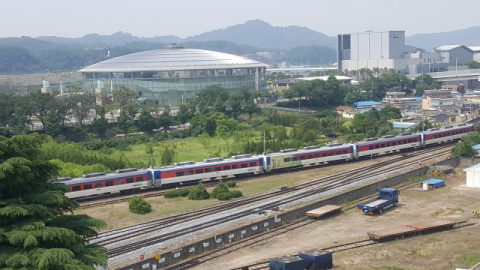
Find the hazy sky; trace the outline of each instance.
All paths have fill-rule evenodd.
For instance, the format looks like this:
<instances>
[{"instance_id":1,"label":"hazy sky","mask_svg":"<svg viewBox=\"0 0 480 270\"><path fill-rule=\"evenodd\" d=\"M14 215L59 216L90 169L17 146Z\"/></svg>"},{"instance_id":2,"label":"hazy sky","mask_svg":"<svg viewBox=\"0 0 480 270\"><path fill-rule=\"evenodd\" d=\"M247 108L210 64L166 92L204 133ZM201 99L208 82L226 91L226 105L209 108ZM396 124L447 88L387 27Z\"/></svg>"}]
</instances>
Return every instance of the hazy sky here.
<instances>
[{"instance_id":1,"label":"hazy sky","mask_svg":"<svg viewBox=\"0 0 480 270\"><path fill-rule=\"evenodd\" d=\"M331 36L338 33L361 32L368 30L405 30L407 36L420 33L443 32L480 25L480 0L327 0L154 0L38 0L0 0L0 37L39 36L52 36L79 37L89 33L110 34L119 31L127 32L136 36L145 37L168 35L175 35L182 38L256 19L264 20L274 26L286 26L293 25L304 26Z\"/></svg>"}]
</instances>

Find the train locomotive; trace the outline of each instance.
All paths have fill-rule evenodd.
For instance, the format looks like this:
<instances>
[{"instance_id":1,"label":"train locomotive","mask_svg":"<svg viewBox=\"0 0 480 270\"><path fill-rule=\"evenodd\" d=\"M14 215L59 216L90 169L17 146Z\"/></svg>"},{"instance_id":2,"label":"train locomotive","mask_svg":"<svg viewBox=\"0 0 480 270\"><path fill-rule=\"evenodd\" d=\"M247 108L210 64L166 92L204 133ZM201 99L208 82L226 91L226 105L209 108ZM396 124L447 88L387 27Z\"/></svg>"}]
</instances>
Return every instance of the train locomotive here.
<instances>
[{"instance_id":1,"label":"train locomotive","mask_svg":"<svg viewBox=\"0 0 480 270\"><path fill-rule=\"evenodd\" d=\"M425 147L435 144L439 144L460 139L464 135L475 130L472 124L457 124L459 125L428 129L424 132L412 133L404 133L397 135L387 135L380 138L368 138L356 143L339 144L331 144L324 146L309 146L302 149L285 149L275 153L259 155L253 155L246 154L234 156L228 159L220 158L211 158L198 162L189 161L176 163L170 166L154 167L140 169L132 168L117 170L112 173L96 173L86 174L78 178L71 178L65 177L52 180L57 183L63 183L71 190L65 195L72 199L84 197L109 194L115 192L126 194L134 193L139 190L175 186L183 183L198 182L205 179L225 178L229 176L239 177L257 174L272 173L309 164L331 163L369 158L378 154Z\"/></svg>"}]
</instances>

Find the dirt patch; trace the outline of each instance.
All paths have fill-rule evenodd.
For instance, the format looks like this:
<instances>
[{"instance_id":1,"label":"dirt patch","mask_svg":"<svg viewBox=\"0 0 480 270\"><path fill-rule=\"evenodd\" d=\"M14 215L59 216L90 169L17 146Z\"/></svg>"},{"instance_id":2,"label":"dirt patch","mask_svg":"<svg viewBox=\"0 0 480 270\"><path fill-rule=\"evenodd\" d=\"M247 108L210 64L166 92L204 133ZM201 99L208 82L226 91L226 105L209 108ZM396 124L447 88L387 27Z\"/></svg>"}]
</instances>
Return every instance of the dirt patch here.
<instances>
[{"instance_id":1,"label":"dirt patch","mask_svg":"<svg viewBox=\"0 0 480 270\"><path fill-rule=\"evenodd\" d=\"M415 191L411 189L402 191L400 195L400 202L398 207L388 210L379 216L364 215L354 210L350 210L330 219L319 221L286 234L277 236L254 246L230 254L193 269L228 269L261 261L270 258L290 254L295 254L305 250L332 246L358 240L367 239L367 231L412 223L442 219L448 219L452 221L460 221L472 218L472 211L480 211L480 189L472 189L462 188L465 181L464 166L455 169L456 174L444 176L446 186L432 191ZM369 247L334 253L334 269L450 269L457 267L466 267L473 263L480 254L480 226L476 225L446 232L442 232L380 244Z\"/></svg>"}]
</instances>

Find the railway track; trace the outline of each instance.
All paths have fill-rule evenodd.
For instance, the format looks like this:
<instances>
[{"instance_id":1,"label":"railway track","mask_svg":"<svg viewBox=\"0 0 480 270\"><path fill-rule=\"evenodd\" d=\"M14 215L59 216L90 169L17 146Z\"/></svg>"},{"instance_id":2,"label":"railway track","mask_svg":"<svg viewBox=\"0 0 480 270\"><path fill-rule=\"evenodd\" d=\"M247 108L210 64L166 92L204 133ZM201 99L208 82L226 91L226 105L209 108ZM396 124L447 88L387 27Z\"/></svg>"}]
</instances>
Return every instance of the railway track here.
<instances>
[{"instance_id":1,"label":"railway track","mask_svg":"<svg viewBox=\"0 0 480 270\"><path fill-rule=\"evenodd\" d=\"M170 267L165 268L165 270L174 270L187 269L207 262L240 249L252 246L259 245L261 241L264 241L279 235L308 225L317 221L313 219L307 219L296 223L292 223L248 238L242 241L231 243L226 247L208 254L204 255ZM377 243L368 239L330 247L323 250L333 252L337 252L345 250L363 247L375 244ZM396 186L397 190L405 190L418 185L418 183L407 183ZM376 194L360 199L361 201L376 197L378 195ZM344 212L357 207L355 204L354 206L342 209L342 212ZM263 267L264 263L258 264ZM268 261L265 266L268 267ZM252 270L257 268L248 268Z\"/></svg>"},{"instance_id":2,"label":"railway track","mask_svg":"<svg viewBox=\"0 0 480 270\"><path fill-rule=\"evenodd\" d=\"M318 193L330 190L357 181L359 176L363 173L368 173L369 178L381 174L378 170L382 169L386 166L411 158L428 151L431 149L425 149L414 154L407 154L392 160L382 162L368 166L358 170L349 171L332 176L319 179L299 185L282 192L276 192L233 202L208 209L200 210L204 216L213 213L230 209L267 198L282 195L316 185L322 184L322 186L314 188L293 196L285 200L269 203L258 209L244 211L235 215L229 216L205 223L195 227L187 228L164 235L160 235L125 245L109 249L109 257L111 258L162 242L193 232L249 215L254 214L260 210L268 210L283 204L297 200ZM112 238L94 242L97 244L106 245L148 233L148 230L155 231L161 229L163 225L171 226L172 222L181 223L186 221L186 216L182 215L151 222L136 228L137 232L128 229L124 229L125 235L110 237ZM407 167L418 162L417 160L408 162L402 164L401 167ZM436 158L446 153L442 152L435 155L430 155L427 159ZM199 212L187 213L195 218L199 218ZM108 234L102 234L102 237L108 236ZM441 148L437 150L445 150Z\"/></svg>"},{"instance_id":3,"label":"railway track","mask_svg":"<svg viewBox=\"0 0 480 270\"><path fill-rule=\"evenodd\" d=\"M80 203L80 209L83 209L95 207L112 204L125 202L138 195L142 195L145 198L150 198L162 196L167 191L175 190L175 187L170 189L154 190L145 189L138 192L134 195L122 195L118 193L99 197L92 197L79 199L75 200ZM328 164L312 165L303 167L289 168L275 173L278 175L296 172L306 171L320 168L324 166L334 166L340 163L334 163L332 164ZM227 180L233 179L238 182L248 181L251 180L270 176L272 174L257 174L259 175L240 177L234 177L224 178ZM214 179L215 180L202 181L206 188L216 186L220 180ZM192 182L181 185L182 188L187 187L194 187L199 183L193 180ZM444 143L446 144L432 146L422 149L434 149L438 147L449 146L455 143ZM400 152L395 152L374 156L377 157L384 157L392 155L398 155ZM420 150L413 149L402 153L404 154ZM353 162L360 162L363 160L357 160Z\"/></svg>"}]
</instances>

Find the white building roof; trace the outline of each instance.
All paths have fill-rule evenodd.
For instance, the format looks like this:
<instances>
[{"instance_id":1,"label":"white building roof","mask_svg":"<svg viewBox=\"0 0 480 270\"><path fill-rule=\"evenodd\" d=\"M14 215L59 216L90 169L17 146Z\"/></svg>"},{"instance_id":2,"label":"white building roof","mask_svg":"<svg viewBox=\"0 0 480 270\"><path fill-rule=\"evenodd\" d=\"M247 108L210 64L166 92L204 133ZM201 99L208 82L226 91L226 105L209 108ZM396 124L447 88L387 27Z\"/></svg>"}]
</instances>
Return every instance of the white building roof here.
<instances>
[{"instance_id":1,"label":"white building roof","mask_svg":"<svg viewBox=\"0 0 480 270\"><path fill-rule=\"evenodd\" d=\"M253 60L239 56L220 52L196 49L161 49L136 53L122 56L107 60L81 69L80 72L127 72L150 71L171 71L188 70L211 69L253 68L266 67L266 64Z\"/></svg>"},{"instance_id":2,"label":"white building roof","mask_svg":"<svg viewBox=\"0 0 480 270\"><path fill-rule=\"evenodd\" d=\"M469 46L467 47L476 53L480 52L480 46Z\"/></svg>"},{"instance_id":3,"label":"white building roof","mask_svg":"<svg viewBox=\"0 0 480 270\"><path fill-rule=\"evenodd\" d=\"M310 77L296 78L298 80L308 81L315 80L322 80L327 81L329 77L330 76L318 76L314 77ZM335 78L339 81L350 81L354 79L353 77L341 76L335 76Z\"/></svg>"},{"instance_id":4,"label":"white building roof","mask_svg":"<svg viewBox=\"0 0 480 270\"><path fill-rule=\"evenodd\" d=\"M434 48L436 52L437 51L447 51L460 47L464 47L464 48L473 52L473 50L468 47L467 47L463 45L445 45L438 47Z\"/></svg>"}]
</instances>

